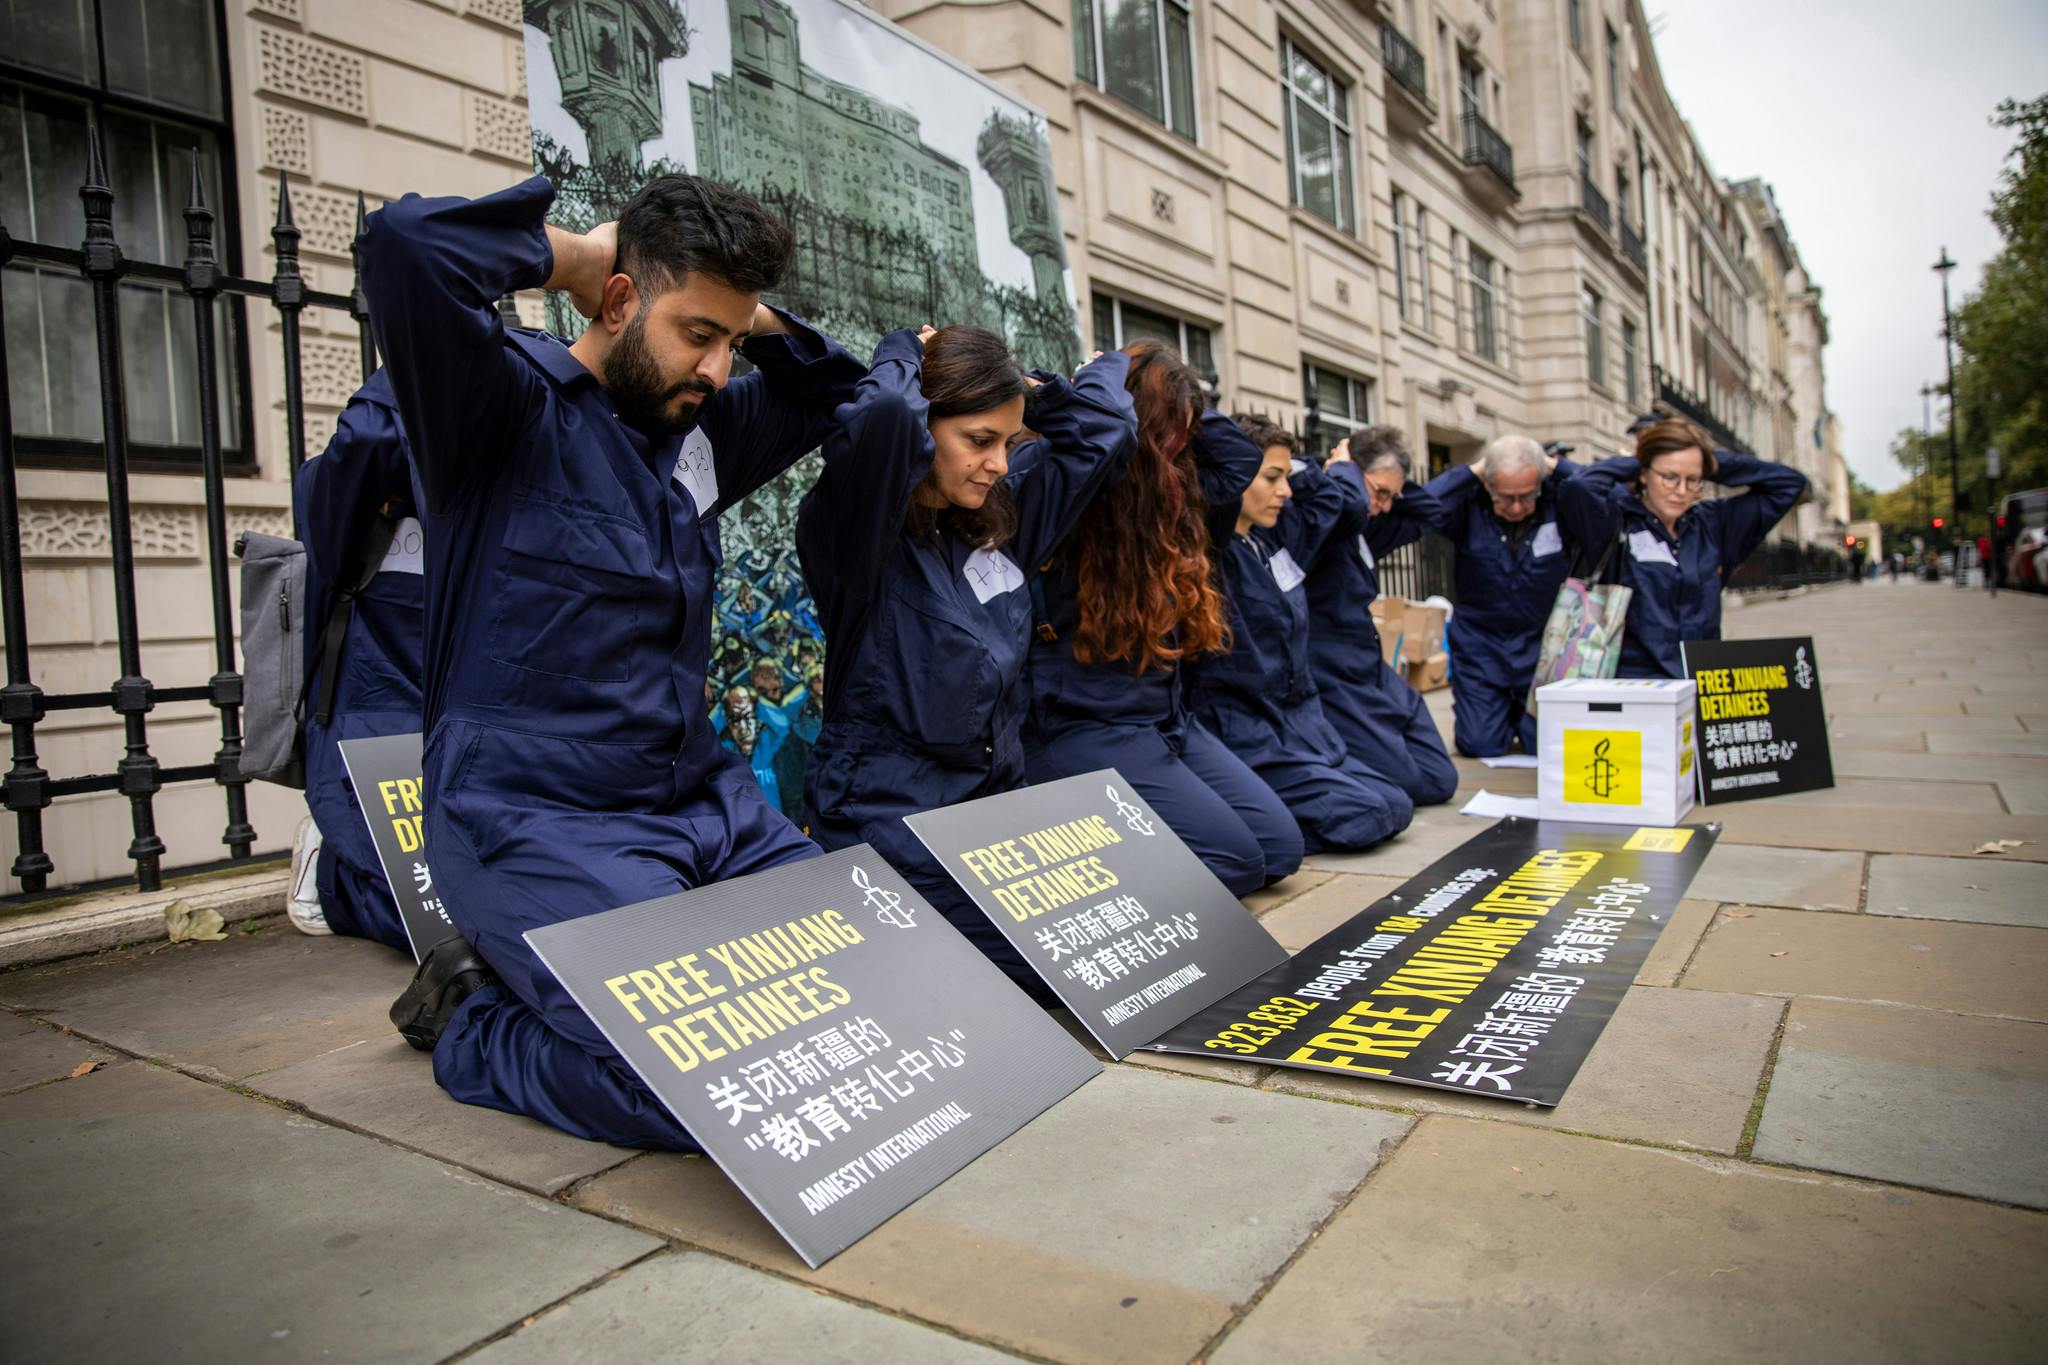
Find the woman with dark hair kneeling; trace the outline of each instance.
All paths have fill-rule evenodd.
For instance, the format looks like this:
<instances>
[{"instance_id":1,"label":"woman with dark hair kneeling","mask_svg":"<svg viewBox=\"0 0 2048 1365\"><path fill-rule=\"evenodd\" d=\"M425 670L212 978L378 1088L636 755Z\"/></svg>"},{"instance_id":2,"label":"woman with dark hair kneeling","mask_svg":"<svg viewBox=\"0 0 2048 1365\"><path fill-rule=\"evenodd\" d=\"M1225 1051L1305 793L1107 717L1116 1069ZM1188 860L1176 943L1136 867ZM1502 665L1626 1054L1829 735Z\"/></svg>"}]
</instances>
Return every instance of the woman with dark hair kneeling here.
<instances>
[{"instance_id":1,"label":"woman with dark hair kneeling","mask_svg":"<svg viewBox=\"0 0 2048 1365\"><path fill-rule=\"evenodd\" d=\"M1413 802L1398 785L1366 769L1347 749L1323 712L1309 658L1309 610L1304 583L1325 553L1342 553L1363 530L1371 508L1361 476L1342 447L1330 457L1330 473L1305 463L1289 483L1297 443L1289 433L1265 419L1239 417L1240 433L1219 435L1261 451L1259 473L1244 496L1231 538L1213 549L1229 602L1230 651L1200 660L1194 670L1196 715L1283 800L1299 824L1309 851L1368 849L1405 829L1413 817Z\"/></svg>"},{"instance_id":2,"label":"woman with dark hair kneeling","mask_svg":"<svg viewBox=\"0 0 2048 1365\"><path fill-rule=\"evenodd\" d=\"M1584 558L1597 560L1606 546L1626 537L1616 556L1620 583L1632 588L1618 677L1683 678L1682 642L1721 638L1721 595L1726 578L1756 549L1805 491L1808 481L1799 471L1738 452L1712 451L1704 432L1688 421L1672 417L1642 431L1637 436L1637 477L1626 483L1582 476L1565 484L1559 494L1559 521ZM1740 497L1701 501L1705 480L1749 491Z\"/></svg>"},{"instance_id":3,"label":"woman with dark hair kneeling","mask_svg":"<svg viewBox=\"0 0 2048 1365\"><path fill-rule=\"evenodd\" d=\"M1072 382L1052 374L1025 375L992 331L957 326L884 336L853 401L841 406L823 448L825 470L801 504L795 540L828 643L823 721L805 781L812 837L829 850L869 842L993 961L1040 1000L1052 1000L1038 977L928 853L901 817L1015 788L1023 783L1024 671L1033 615L1025 574L1064 537L1103 486L1120 475L1133 449L1133 420L1124 381L1129 358L1116 352L1085 365ZM1038 438L1017 452L1019 470L1010 470L1010 444L1026 426Z\"/></svg>"},{"instance_id":4,"label":"woman with dark hair kneeling","mask_svg":"<svg viewBox=\"0 0 2048 1365\"><path fill-rule=\"evenodd\" d=\"M1209 547L1232 536L1243 493L1257 472L1259 452L1243 440L1217 441L1214 428L1236 433L1224 416L1204 412L1199 378L1170 348L1151 340L1130 344L1129 388L1137 422L1137 447L1127 474L1098 497L1034 581L1040 612L1029 659L1030 712L1024 735L1028 778L1036 783L1113 766L1235 895L1244 895L1295 871L1303 855L1302 836L1284 805L1252 771L1186 711L1182 665L1228 647L1223 597L1212 578Z\"/></svg>"}]
</instances>

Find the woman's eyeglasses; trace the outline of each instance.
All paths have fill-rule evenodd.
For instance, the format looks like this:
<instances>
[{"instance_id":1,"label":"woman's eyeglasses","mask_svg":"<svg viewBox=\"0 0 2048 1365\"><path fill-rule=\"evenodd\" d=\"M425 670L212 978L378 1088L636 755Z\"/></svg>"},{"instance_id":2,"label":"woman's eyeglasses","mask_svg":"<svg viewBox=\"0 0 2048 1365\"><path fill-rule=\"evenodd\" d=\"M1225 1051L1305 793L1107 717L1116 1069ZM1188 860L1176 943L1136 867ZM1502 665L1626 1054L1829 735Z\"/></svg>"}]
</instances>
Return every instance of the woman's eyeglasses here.
<instances>
[{"instance_id":1,"label":"woman's eyeglasses","mask_svg":"<svg viewBox=\"0 0 2048 1365\"><path fill-rule=\"evenodd\" d=\"M1682 490L1688 493L1697 493L1703 485L1704 481L1700 476L1682 476L1671 472L1653 469L1649 472L1666 491L1676 492Z\"/></svg>"}]
</instances>

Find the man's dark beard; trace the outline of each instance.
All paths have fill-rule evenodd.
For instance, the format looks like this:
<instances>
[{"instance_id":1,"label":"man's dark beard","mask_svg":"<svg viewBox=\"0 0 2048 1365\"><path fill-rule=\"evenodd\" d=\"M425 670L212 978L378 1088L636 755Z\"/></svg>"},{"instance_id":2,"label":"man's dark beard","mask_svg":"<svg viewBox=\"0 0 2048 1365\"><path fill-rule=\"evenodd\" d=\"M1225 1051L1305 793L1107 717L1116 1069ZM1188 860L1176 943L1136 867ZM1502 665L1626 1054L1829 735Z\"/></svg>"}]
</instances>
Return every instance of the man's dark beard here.
<instances>
[{"instance_id":1,"label":"man's dark beard","mask_svg":"<svg viewBox=\"0 0 2048 1365\"><path fill-rule=\"evenodd\" d=\"M709 383L694 378L666 385L647 346L644 334L645 313L638 313L619 336L605 360L605 384L620 419L651 438L680 437L696 427L705 403L717 392ZM678 415L671 413L673 401L684 394L698 394L700 401Z\"/></svg>"}]
</instances>

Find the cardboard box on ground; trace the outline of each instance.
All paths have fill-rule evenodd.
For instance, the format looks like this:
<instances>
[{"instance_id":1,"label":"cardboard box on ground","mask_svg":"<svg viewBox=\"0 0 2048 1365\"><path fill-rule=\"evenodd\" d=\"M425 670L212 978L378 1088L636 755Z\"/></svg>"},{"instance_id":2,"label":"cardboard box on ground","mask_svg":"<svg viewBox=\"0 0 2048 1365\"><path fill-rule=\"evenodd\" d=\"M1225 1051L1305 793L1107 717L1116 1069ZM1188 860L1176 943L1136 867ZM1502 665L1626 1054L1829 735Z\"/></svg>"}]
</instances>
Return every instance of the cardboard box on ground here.
<instances>
[{"instance_id":1,"label":"cardboard box on ground","mask_svg":"<svg viewBox=\"0 0 2048 1365\"><path fill-rule=\"evenodd\" d=\"M1448 685L1449 661L1443 645L1448 614L1445 608L1412 603L1397 595L1386 594L1374 600L1369 607L1382 644L1383 660L1399 671L1416 691L1426 692Z\"/></svg>"}]
</instances>

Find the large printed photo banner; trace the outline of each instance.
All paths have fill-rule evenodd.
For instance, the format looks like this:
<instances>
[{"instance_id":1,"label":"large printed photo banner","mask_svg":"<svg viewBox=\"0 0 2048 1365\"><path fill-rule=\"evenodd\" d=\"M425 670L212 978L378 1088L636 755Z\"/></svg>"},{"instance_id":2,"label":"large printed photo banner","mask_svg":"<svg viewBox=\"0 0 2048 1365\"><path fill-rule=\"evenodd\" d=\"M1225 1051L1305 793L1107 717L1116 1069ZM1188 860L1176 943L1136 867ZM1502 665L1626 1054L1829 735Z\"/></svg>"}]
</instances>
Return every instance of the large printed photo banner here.
<instances>
[{"instance_id":1,"label":"large printed photo banner","mask_svg":"<svg viewBox=\"0 0 2048 1365\"><path fill-rule=\"evenodd\" d=\"M425 791L423 777L423 745L421 733L342 740L338 746L416 961L437 943L458 933L436 891L424 849Z\"/></svg>"},{"instance_id":2,"label":"large printed photo banner","mask_svg":"<svg viewBox=\"0 0 2048 1365\"><path fill-rule=\"evenodd\" d=\"M558 186L552 221L583 229L610 218L650 176L689 171L752 191L793 230L797 247L794 269L770 299L808 319L865 361L882 334L899 327L973 322L1001 333L1024 365L1069 373L1081 351L1044 118L1031 106L853 0L532 0L524 0L526 67L535 169ZM725 745L747 759L767 798L800 826L811 820L802 797L809 756L821 725L824 642L794 551L793 528L802 492L816 480L813 456L724 514L710 670L712 720ZM564 297L549 297L546 328L572 340L584 324Z\"/></svg>"},{"instance_id":3,"label":"large printed photo banner","mask_svg":"<svg viewBox=\"0 0 2048 1365\"><path fill-rule=\"evenodd\" d=\"M1826 715L1817 658L1811 637L1796 638L1694 641L1681 645L1685 669L1696 685L1699 794L1706 805L1828 788L1834 785Z\"/></svg>"},{"instance_id":4,"label":"large printed photo banner","mask_svg":"<svg viewBox=\"0 0 2048 1365\"><path fill-rule=\"evenodd\" d=\"M648 1086L805 1261L816 1268L957 1172L1100 1071L1102 1067L935 911L870 847L861 845L798 863L530 931L527 942Z\"/></svg>"},{"instance_id":5,"label":"large printed photo banner","mask_svg":"<svg viewBox=\"0 0 2048 1365\"><path fill-rule=\"evenodd\" d=\"M1715 842L1719 826L1635 828L1507 817L1273 971L1188 1020L1151 1045L1157 1051L1236 1058L1556 1106Z\"/></svg>"},{"instance_id":6,"label":"large printed photo banner","mask_svg":"<svg viewBox=\"0 0 2048 1365\"><path fill-rule=\"evenodd\" d=\"M906 817L906 824L1103 1047L1119 1059L1258 975L1286 962L1286 953L1114 769L1105 769Z\"/></svg>"}]
</instances>

